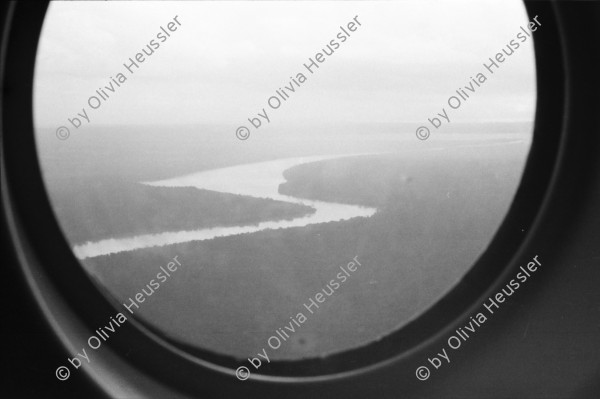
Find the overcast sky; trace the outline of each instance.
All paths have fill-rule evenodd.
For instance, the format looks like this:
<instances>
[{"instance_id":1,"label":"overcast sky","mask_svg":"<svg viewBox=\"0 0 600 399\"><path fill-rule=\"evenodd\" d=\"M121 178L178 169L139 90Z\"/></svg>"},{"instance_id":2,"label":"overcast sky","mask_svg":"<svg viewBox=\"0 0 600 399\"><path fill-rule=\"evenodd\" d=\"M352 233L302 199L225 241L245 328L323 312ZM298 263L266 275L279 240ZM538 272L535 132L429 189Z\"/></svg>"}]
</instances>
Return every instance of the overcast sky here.
<instances>
[{"instance_id":1,"label":"overcast sky","mask_svg":"<svg viewBox=\"0 0 600 399\"><path fill-rule=\"evenodd\" d=\"M415 1L362 2L58 2L51 3L40 42L36 70L34 110L37 126L58 127L85 107L93 124L230 124L235 128L268 105L266 100L300 71L308 78L281 108L272 112L278 123L399 122L421 121L448 107L446 100L456 89L469 83L469 77L483 70L482 64L512 39L528 20L521 0L467 1ZM529 38L454 115L454 121L532 120L535 104L535 82L533 44ZM122 64L142 50L176 14L182 25L132 74L126 74L127 80L97 110L90 110L87 99L119 72L126 72ZM356 14L363 25L311 76L302 66L333 38Z\"/></svg>"}]
</instances>

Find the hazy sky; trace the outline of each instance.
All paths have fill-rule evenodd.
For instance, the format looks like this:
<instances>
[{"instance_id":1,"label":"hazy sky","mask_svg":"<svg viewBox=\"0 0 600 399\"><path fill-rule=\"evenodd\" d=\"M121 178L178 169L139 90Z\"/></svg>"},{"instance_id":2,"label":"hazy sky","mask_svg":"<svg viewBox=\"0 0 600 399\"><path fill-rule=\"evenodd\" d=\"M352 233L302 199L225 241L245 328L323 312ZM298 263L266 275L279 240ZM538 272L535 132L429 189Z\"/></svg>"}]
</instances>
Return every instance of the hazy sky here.
<instances>
[{"instance_id":1,"label":"hazy sky","mask_svg":"<svg viewBox=\"0 0 600 399\"><path fill-rule=\"evenodd\" d=\"M270 110L271 123L406 122L421 121L440 112L456 89L469 83L470 77L483 70L482 64L509 42L528 20L521 0L469 1L414 1L362 2L60 2L51 4L43 29L36 68L35 95L35 115L38 126L58 127L85 108L93 124L159 124L163 125L205 123L231 124L233 129L266 107L268 98L300 71L308 78L278 110ZM454 121L485 120L529 120L533 117L535 98L533 43L530 38L454 114ZM340 25L345 25L357 16L362 25L311 76L302 65L338 34ZM176 14L181 23L180 27L148 58L134 74L129 74L122 65L146 46ZM119 72L125 72L127 79L98 109L90 110L87 99Z\"/></svg>"}]
</instances>

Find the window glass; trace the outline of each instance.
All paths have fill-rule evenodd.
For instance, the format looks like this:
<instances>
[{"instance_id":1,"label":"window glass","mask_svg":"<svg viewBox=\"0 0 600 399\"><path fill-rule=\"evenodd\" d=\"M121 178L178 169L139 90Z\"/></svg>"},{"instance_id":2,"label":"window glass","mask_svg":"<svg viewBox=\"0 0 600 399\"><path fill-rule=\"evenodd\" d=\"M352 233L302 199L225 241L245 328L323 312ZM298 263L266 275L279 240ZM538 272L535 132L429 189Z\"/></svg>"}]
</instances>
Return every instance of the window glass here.
<instances>
[{"instance_id":1,"label":"window glass","mask_svg":"<svg viewBox=\"0 0 600 399\"><path fill-rule=\"evenodd\" d=\"M543 29L544 20L530 23L521 1L418 1L310 2L59 2L50 4L39 46L34 87L36 136L46 189L64 234L84 268L126 316L142 319L170 338L187 345L245 358L266 349L271 359L297 359L319 356L363 346L397 329L427 310L459 281L488 246L513 201L530 147L535 103L534 30Z\"/></svg>"}]
</instances>

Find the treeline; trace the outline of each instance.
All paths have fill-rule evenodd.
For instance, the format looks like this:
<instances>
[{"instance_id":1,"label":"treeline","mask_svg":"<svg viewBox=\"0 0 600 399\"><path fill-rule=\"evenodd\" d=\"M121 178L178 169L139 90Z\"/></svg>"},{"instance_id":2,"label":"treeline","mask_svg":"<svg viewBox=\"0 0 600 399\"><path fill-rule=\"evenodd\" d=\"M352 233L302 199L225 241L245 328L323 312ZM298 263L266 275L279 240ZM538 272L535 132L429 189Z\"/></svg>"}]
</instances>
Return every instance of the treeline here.
<instances>
[{"instance_id":1,"label":"treeline","mask_svg":"<svg viewBox=\"0 0 600 399\"><path fill-rule=\"evenodd\" d=\"M59 221L68 239L75 244L109 238L117 238L143 234L151 234L169 231L189 230L222 226L248 225L270 220L292 219L314 212L313 208L266 199L260 199L237 195L213 192L190 187L172 188L147 186L136 182L113 179L93 179L70 180L51 183L51 198Z\"/></svg>"}]
</instances>

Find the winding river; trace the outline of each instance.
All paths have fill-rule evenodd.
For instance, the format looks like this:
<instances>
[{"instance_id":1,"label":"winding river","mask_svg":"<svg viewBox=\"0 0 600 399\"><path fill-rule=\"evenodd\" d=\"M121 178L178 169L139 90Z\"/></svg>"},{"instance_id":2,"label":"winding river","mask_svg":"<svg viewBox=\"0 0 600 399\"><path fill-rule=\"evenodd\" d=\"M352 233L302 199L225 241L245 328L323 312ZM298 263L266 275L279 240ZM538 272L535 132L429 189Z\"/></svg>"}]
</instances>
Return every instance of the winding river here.
<instances>
[{"instance_id":1,"label":"winding river","mask_svg":"<svg viewBox=\"0 0 600 399\"><path fill-rule=\"evenodd\" d=\"M74 246L73 250L76 256L81 259L158 246L162 246L193 241L211 240L215 238L254 233L269 229L282 229L307 226L313 224L343 221L359 217L370 217L376 213L378 209L338 203L309 200L280 194L278 190L280 185L286 181L283 175L284 171L295 166L319 161L345 157L347 155L290 158L249 164L245 164L206 171L159 181L141 183L152 186L163 187L193 187L213 191L275 200L312 207L316 212L290 220L267 221L254 225L220 227L142 235L116 239L107 239Z\"/></svg>"}]
</instances>

